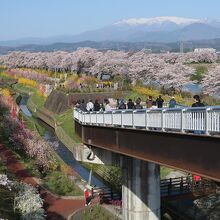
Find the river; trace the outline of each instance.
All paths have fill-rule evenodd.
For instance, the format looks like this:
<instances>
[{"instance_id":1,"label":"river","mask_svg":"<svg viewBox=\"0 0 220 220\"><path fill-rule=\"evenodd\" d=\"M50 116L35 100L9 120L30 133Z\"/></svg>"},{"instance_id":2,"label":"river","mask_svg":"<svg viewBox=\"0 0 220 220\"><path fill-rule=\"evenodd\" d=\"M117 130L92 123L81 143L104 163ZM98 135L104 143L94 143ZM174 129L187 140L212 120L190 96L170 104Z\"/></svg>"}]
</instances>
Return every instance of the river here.
<instances>
[{"instance_id":1,"label":"river","mask_svg":"<svg viewBox=\"0 0 220 220\"><path fill-rule=\"evenodd\" d=\"M75 160L72 154L67 147L60 142L56 136L55 133L54 129L39 119L35 120L38 125L44 128L45 132L43 138L50 143L52 143L56 146L54 149L61 159L76 172L78 173L81 178L87 182L88 182L89 178L90 172L82 166L79 162ZM19 106L22 112L28 117L32 117L32 115L26 105L28 98L29 97L22 97L21 102L20 100ZM106 187L106 184L100 179L92 175L91 182L92 185L96 185L98 187Z\"/></svg>"}]
</instances>

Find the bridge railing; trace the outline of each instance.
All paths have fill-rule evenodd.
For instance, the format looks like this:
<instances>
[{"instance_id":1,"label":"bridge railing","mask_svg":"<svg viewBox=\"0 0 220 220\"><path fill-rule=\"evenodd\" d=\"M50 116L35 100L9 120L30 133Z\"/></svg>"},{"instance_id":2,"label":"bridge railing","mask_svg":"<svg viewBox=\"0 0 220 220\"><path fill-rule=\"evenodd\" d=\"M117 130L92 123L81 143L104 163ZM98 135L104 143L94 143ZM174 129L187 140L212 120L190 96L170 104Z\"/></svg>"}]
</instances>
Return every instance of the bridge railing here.
<instances>
[{"instance_id":1,"label":"bridge railing","mask_svg":"<svg viewBox=\"0 0 220 220\"><path fill-rule=\"evenodd\" d=\"M127 128L137 128L149 130L173 131L180 132L193 132L199 134L204 134L211 135L220 133L220 106L210 106L206 107L198 107L194 108L190 107L186 108L170 108L152 109L130 110L114 110L110 111L88 112L83 112L76 108L75 107L73 117L81 123L86 124L98 126L111 126Z\"/></svg>"},{"instance_id":2,"label":"bridge railing","mask_svg":"<svg viewBox=\"0 0 220 220\"><path fill-rule=\"evenodd\" d=\"M188 180L187 177L178 177L176 178L164 179L160 181L160 189L161 197L166 198L189 194L200 194L200 195L213 192L212 193L216 191L216 186L215 182L206 179L202 179L197 182L191 179L192 180Z\"/></svg>"}]
</instances>

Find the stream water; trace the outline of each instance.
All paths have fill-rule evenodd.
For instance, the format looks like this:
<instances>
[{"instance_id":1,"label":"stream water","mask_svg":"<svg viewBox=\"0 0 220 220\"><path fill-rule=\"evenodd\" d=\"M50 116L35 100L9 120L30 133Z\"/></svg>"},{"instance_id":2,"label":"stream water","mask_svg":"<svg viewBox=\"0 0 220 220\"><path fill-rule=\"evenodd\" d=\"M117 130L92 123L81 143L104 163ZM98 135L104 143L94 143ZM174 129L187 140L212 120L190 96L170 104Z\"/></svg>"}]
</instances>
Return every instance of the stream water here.
<instances>
[{"instance_id":1,"label":"stream water","mask_svg":"<svg viewBox=\"0 0 220 220\"><path fill-rule=\"evenodd\" d=\"M72 154L69 149L65 148L67 147L61 143L56 136L54 129L39 119L35 120L37 124L45 129L44 138L44 139L50 143L52 143L56 146L54 149L61 159L76 172L78 173L81 178L87 182L89 179L90 171L83 167L79 162L75 160ZM32 117L31 113L28 109L26 105L28 98L29 97L22 97L21 102L20 100L19 106L22 112L28 117ZM92 175L91 182L92 185L96 185L98 187L106 187L106 184L100 179Z\"/></svg>"}]
</instances>

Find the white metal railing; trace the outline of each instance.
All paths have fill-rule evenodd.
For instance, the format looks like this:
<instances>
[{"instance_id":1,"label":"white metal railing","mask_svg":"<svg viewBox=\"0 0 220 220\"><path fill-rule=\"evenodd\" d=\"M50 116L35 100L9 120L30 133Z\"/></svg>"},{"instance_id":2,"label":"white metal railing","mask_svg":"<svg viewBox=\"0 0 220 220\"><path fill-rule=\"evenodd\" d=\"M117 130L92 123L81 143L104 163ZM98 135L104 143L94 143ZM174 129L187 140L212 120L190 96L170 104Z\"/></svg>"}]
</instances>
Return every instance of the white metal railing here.
<instances>
[{"instance_id":1,"label":"white metal railing","mask_svg":"<svg viewBox=\"0 0 220 220\"><path fill-rule=\"evenodd\" d=\"M220 106L209 106L207 107L198 107L194 108L190 107L174 108L149 109L133 110L119 110L92 112L83 112L75 108L73 114L74 119L75 119L81 123L84 124L99 126L113 126L127 128L137 128L149 130L171 131L180 132L192 132L198 134L204 134L209 135L220 134Z\"/></svg>"}]
</instances>

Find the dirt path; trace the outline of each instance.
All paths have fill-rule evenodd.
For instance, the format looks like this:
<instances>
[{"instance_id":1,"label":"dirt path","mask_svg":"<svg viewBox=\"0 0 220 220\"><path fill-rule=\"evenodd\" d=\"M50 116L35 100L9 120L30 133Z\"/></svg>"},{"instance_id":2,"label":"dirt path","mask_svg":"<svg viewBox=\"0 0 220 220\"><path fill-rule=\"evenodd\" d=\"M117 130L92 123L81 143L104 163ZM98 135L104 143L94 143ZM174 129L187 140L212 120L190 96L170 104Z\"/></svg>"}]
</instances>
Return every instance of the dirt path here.
<instances>
[{"instance_id":1,"label":"dirt path","mask_svg":"<svg viewBox=\"0 0 220 220\"><path fill-rule=\"evenodd\" d=\"M75 211L83 207L84 207L85 202L84 200L76 199L77 200L71 199L64 199L56 196L52 194L47 190L46 189L40 188L40 192L41 196L44 200L44 207L46 211L47 217L46 219L51 220L62 220L67 219L68 216ZM13 152L8 149L4 145L0 144L0 159L1 157L4 161L5 159L6 166L9 172L13 174L17 177L17 179L26 183L36 186L38 185L37 181L32 177L28 175L28 174L22 163L18 161Z\"/></svg>"}]
</instances>

